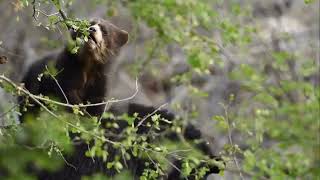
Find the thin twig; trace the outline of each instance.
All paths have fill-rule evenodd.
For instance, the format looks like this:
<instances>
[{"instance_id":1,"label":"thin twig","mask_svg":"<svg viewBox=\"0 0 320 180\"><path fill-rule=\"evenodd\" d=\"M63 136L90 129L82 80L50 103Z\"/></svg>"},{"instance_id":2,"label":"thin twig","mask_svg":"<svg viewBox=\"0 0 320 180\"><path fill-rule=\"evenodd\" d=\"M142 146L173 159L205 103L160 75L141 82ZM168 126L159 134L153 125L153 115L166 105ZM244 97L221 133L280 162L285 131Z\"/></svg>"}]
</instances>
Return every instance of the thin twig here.
<instances>
[{"instance_id":1,"label":"thin twig","mask_svg":"<svg viewBox=\"0 0 320 180\"><path fill-rule=\"evenodd\" d=\"M59 12L62 18L65 25L67 26L68 30L72 29L72 27L67 23L65 22L68 20L67 16L63 10L61 9L59 9Z\"/></svg>"},{"instance_id":2,"label":"thin twig","mask_svg":"<svg viewBox=\"0 0 320 180\"><path fill-rule=\"evenodd\" d=\"M9 50L9 49L2 46L2 48L0 45L0 50L4 52L9 55L21 58L26 58L26 56L17 54Z\"/></svg>"},{"instance_id":3,"label":"thin twig","mask_svg":"<svg viewBox=\"0 0 320 180\"><path fill-rule=\"evenodd\" d=\"M173 154L181 152L189 152L193 150L191 149L187 149L183 150L175 150L167 153L169 154Z\"/></svg>"},{"instance_id":4,"label":"thin twig","mask_svg":"<svg viewBox=\"0 0 320 180\"><path fill-rule=\"evenodd\" d=\"M128 168L128 165L123 151L121 150L122 159L123 159L125 167Z\"/></svg>"},{"instance_id":5,"label":"thin twig","mask_svg":"<svg viewBox=\"0 0 320 180\"><path fill-rule=\"evenodd\" d=\"M5 81L11 85L16 89L22 91L24 94L34 98L38 100L44 101L58 105L66 107L74 108L91 107L105 105L111 103L115 103L127 101L133 99L137 94L139 90L138 85L138 79L136 79L136 89L135 93L128 97L123 99L113 99L105 101L99 103L89 104L91 103L85 104L68 104L53 100L37 95L35 95L31 93L26 89L22 87L17 85L12 81L8 78L3 75L0 75L0 80L4 80Z\"/></svg>"},{"instance_id":6,"label":"thin twig","mask_svg":"<svg viewBox=\"0 0 320 180\"><path fill-rule=\"evenodd\" d=\"M182 174L181 170L169 160L165 158L164 158L168 163L170 165L175 169L181 174ZM188 178L186 177L183 179L188 180Z\"/></svg>"},{"instance_id":7,"label":"thin twig","mask_svg":"<svg viewBox=\"0 0 320 180\"><path fill-rule=\"evenodd\" d=\"M138 124L136 128L137 128L142 125L144 121L156 113L162 108L168 104L169 103L166 103L160 106L155 110L151 113L144 117Z\"/></svg>"},{"instance_id":8,"label":"thin twig","mask_svg":"<svg viewBox=\"0 0 320 180\"><path fill-rule=\"evenodd\" d=\"M35 18L33 19L37 21L38 20L36 16L36 0L33 0L32 2L33 12L32 17Z\"/></svg>"},{"instance_id":9,"label":"thin twig","mask_svg":"<svg viewBox=\"0 0 320 180\"><path fill-rule=\"evenodd\" d=\"M19 104L20 103L18 103L14 105L9 109L5 112L4 111L1 115L0 113L0 118L3 118L5 115L9 113L16 108Z\"/></svg>"},{"instance_id":10,"label":"thin twig","mask_svg":"<svg viewBox=\"0 0 320 180\"><path fill-rule=\"evenodd\" d=\"M87 146L90 153L91 151L91 149L89 144L87 144ZM92 160L93 163L95 163L95 161L94 157L90 156Z\"/></svg>"},{"instance_id":11,"label":"thin twig","mask_svg":"<svg viewBox=\"0 0 320 180\"><path fill-rule=\"evenodd\" d=\"M54 3L55 2L52 2L58 10L58 11L62 18L65 25L67 26L68 30L72 29L72 27L67 23L65 22L69 19L68 18L66 14L61 8L61 7L56 6Z\"/></svg>"},{"instance_id":12,"label":"thin twig","mask_svg":"<svg viewBox=\"0 0 320 180\"><path fill-rule=\"evenodd\" d=\"M154 162L154 161L150 156L148 152L145 152L148 157L150 160L155 166L155 167L161 171L162 171L161 167L157 164L159 163Z\"/></svg>"},{"instance_id":13,"label":"thin twig","mask_svg":"<svg viewBox=\"0 0 320 180\"><path fill-rule=\"evenodd\" d=\"M51 78L53 79L59 88L65 99L67 104L69 104L68 98L66 96L62 88L57 80L50 72L47 66L45 66L46 69Z\"/></svg>"},{"instance_id":14,"label":"thin twig","mask_svg":"<svg viewBox=\"0 0 320 180\"><path fill-rule=\"evenodd\" d=\"M234 147L233 141L232 138L232 131L230 125L228 114L228 110L227 106L223 105L224 110L225 114L225 118L227 122L228 136L229 142L232 147ZM244 180L244 178L242 174L242 172L237 159L236 155L233 152L232 155L233 153L232 157L235 164L239 172L240 179L243 180Z\"/></svg>"},{"instance_id":15,"label":"thin twig","mask_svg":"<svg viewBox=\"0 0 320 180\"><path fill-rule=\"evenodd\" d=\"M61 16L63 19L64 20L66 21L68 19L67 16L63 10L59 9L59 12Z\"/></svg>"},{"instance_id":16,"label":"thin twig","mask_svg":"<svg viewBox=\"0 0 320 180\"><path fill-rule=\"evenodd\" d=\"M54 13L50 14L47 14L43 11L39 9L36 9L35 11L42 14L43 15L47 17L54 16L59 14L59 12Z\"/></svg>"},{"instance_id":17,"label":"thin twig","mask_svg":"<svg viewBox=\"0 0 320 180\"><path fill-rule=\"evenodd\" d=\"M72 164L67 161L63 155L59 148L56 147L55 151L56 149L56 151L62 158L67 165L75 169L76 170L78 169Z\"/></svg>"},{"instance_id":18,"label":"thin twig","mask_svg":"<svg viewBox=\"0 0 320 180\"><path fill-rule=\"evenodd\" d=\"M107 111L108 107L108 104L105 104L104 106L104 110L103 111L100 115L100 117L98 123L99 125L103 117L103 114Z\"/></svg>"}]
</instances>

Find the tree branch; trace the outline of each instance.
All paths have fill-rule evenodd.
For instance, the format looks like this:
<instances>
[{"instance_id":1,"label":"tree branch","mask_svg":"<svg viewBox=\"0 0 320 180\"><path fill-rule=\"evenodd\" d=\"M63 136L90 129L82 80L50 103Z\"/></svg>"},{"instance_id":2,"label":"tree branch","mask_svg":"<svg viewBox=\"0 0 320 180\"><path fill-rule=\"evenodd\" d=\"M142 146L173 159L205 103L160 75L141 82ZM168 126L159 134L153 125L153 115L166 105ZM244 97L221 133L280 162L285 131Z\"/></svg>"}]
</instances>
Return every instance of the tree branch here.
<instances>
[{"instance_id":1,"label":"tree branch","mask_svg":"<svg viewBox=\"0 0 320 180\"><path fill-rule=\"evenodd\" d=\"M64 21L66 21L68 19L67 16L63 10L59 9L59 12Z\"/></svg>"},{"instance_id":2,"label":"tree branch","mask_svg":"<svg viewBox=\"0 0 320 180\"><path fill-rule=\"evenodd\" d=\"M91 103L85 104L70 104L64 103L47 98L37 95L35 95L29 92L28 90L21 86L16 85L13 81L3 75L0 75L0 84L2 80L10 84L14 88L19 91L26 95L31 97L33 99L44 101L58 105L66 107L75 108L90 107L97 106L106 105L110 103L116 103L130 100L134 98L137 94L139 90L138 85L138 80L136 77L136 91L130 96L126 98L122 99L113 99L105 101L99 103L89 104Z\"/></svg>"},{"instance_id":3,"label":"tree branch","mask_svg":"<svg viewBox=\"0 0 320 180\"><path fill-rule=\"evenodd\" d=\"M136 128L140 127L146 119L147 119L156 113L162 108L168 104L169 103L166 103L162 105L155 110L151 113L144 117L139 123Z\"/></svg>"},{"instance_id":4,"label":"tree branch","mask_svg":"<svg viewBox=\"0 0 320 180\"><path fill-rule=\"evenodd\" d=\"M229 118L228 111L228 107L224 105L223 106L223 107L225 115L225 119L227 123L227 127L228 135L229 142L233 149L235 146L232 139L232 131ZM237 158L235 152L232 152L232 158L238 170L239 174L241 180L245 180L244 179L239 163Z\"/></svg>"},{"instance_id":5,"label":"tree branch","mask_svg":"<svg viewBox=\"0 0 320 180\"><path fill-rule=\"evenodd\" d=\"M38 20L36 16L36 0L33 0L32 2L33 12L32 17L35 18L33 19L37 21Z\"/></svg>"}]
</instances>

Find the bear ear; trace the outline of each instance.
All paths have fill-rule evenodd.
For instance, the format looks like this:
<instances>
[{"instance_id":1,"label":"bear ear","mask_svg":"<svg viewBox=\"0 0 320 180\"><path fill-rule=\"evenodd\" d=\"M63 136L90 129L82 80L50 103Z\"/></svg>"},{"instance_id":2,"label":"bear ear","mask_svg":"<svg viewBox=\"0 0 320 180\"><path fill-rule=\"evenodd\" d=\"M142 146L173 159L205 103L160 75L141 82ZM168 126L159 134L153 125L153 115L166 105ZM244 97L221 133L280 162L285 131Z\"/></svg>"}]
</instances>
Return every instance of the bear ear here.
<instances>
[{"instance_id":1,"label":"bear ear","mask_svg":"<svg viewBox=\"0 0 320 180\"><path fill-rule=\"evenodd\" d=\"M116 38L116 43L118 47L122 47L124 45L128 42L128 32L127 32L123 30L119 30L117 33Z\"/></svg>"}]
</instances>

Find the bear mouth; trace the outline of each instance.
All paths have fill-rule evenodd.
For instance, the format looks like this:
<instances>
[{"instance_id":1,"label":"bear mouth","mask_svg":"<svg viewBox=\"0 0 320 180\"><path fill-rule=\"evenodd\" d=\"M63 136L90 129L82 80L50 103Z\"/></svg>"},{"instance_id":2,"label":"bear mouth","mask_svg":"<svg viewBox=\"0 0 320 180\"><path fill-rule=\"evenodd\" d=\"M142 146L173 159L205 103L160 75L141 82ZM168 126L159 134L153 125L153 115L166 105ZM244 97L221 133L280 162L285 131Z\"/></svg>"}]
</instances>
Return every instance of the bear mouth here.
<instances>
[{"instance_id":1,"label":"bear mouth","mask_svg":"<svg viewBox=\"0 0 320 180\"><path fill-rule=\"evenodd\" d=\"M93 34L90 34L89 36L89 40L90 39L96 44L98 44L96 39Z\"/></svg>"}]
</instances>

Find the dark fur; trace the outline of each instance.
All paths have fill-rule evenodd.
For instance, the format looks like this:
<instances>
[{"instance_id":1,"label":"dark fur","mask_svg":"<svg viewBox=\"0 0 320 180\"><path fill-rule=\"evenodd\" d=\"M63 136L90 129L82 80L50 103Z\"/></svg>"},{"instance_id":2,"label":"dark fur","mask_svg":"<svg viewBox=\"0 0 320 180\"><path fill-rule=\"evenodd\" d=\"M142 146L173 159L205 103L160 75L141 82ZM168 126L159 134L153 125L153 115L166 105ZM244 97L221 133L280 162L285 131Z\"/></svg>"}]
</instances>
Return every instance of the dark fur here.
<instances>
[{"instance_id":1,"label":"dark fur","mask_svg":"<svg viewBox=\"0 0 320 180\"><path fill-rule=\"evenodd\" d=\"M58 73L55 77L66 96L66 97L70 104L79 104L81 103L86 104L87 102L94 103L102 102L106 96L107 78L105 73L111 65L121 46L122 46L128 41L128 35L125 31L121 30L110 23L100 19L98 19L91 22L93 25L98 23L105 34L103 34L103 47L94 49L90 48L94 41L89 41L81 48L77 54L72 54L66 48L58 55L51 55L46 57L41 60L34 63L24 77L22 81L27 89L33 94L51 95L57 98L61 101L66 102L62 92L53 78L48 75L42 77L41 82L37 79L40 74L45 72L47 66L53 66ZM87 108L87 112L92 115L97 116L101 114L103 110L102 106ZM35 108L29 108L29 112L33 114L39 107L35 104ZM24 116L21 119L22 122L24 120Z\"/></svg>"},{"instance_id":2,"label":"dark fur","mask_svg":"<svg viewBox=\"0 0 320 180\"><path fill-rule=\"evenodd\" d=\"M107 91L107 79L105 74L110 66L121 46L125 44L128 38L126 33L113 25L103 20L99 19L92 22L92 24L100 23L101 29L105 31L103 43L106 49L102 48L96 51L91 50L88 44L85 44L80 50L78 54L71 54L66 48L58 55L50 55L32 65L24 77L22 82L25 84L25 88L29 90L32 94L40 94L57 98L62 102L66 102L63 94L53 78L49 76L43 76L40 82L38 79L39 74L43 73L48 65L53 65L59 73L55 77L65 94L69 103L72 104L98 103L103 101ZM115 171L107 169L105 163L100 158L95 158L94 162L89 158L84 155L88 148L87 144L83 143L79 145L75 145L75 152L67 158L68 162L76 167L76 171L73 167L66 165L61 169L54 173L49 173L45 171L35 169L31 170L41 179L80 179L84 175L90 175L97 172L101 172L107 175L111 176L115 175ZM141 175L145 167L146 160L138 158L133 158L126 163L133 174L137 178ZM137 111L141 119L156 109L137 104L130 104L128 108L128 114L132 115ZM188 125L184 134L185 140L201 140L201 132L192 125ZM35 116L39 109L39 105L33 102L34 106L28 108L27 112L22 111L21 123L25 120L27 114ZM100 116L103 111L103 107L95 107L85 109L91 115L96 116ZM156 113L170 121L174 121L175 115L165 110L161 110ZM144 124L151 121L149 117L139 128L137 134L147 134L151 129ZM214 158L205 142L198 143L198 148L211 157ZM174 169L164 178L171 179L176 179L180 178L180 172ZM127 122L121 120L117 122L120 126L117 133L119 133L128 126ZM108 145L109 158L113 159L117 150ZM165 137L179 141L178 135L174 133L170 133ZM159 132L168 129L170 125L162 123ZM216 173L220 170L213 166L208 173ZM181 161L175 161L174 164L181 168ZM26 97L20 97L18 102L26 101ZM75 38L76 32L71 35ZM134 122L138 124L139 118ZM93 39L92 41L87 43L93 43Z\"/></svg>"}]
</instances>

